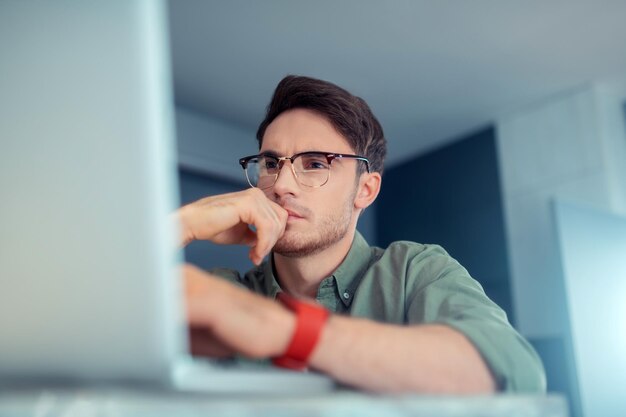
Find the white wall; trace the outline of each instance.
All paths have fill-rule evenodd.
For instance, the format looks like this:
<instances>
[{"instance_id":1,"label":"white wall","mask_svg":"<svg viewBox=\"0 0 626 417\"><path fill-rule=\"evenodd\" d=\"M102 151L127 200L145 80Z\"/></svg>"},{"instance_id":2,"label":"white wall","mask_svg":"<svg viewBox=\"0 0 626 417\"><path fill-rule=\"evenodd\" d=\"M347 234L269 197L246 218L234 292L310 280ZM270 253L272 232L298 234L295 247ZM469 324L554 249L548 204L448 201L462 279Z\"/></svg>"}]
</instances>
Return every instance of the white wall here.
<instances>
[{"instance_id":1,"label":"white wall","mask_svg":"<svg viewBox=\"0 0 626 417\"><path fill-rule=\"evenodd\" d=\"M179 163L180 167L197 172L219 177L232 181L246 183L245 174L238 162L241 157L257 153L258 147L254 130L242 128L211 117L207 115L197 113L178 106L176 110L176 125Z\"/></svg>"},{"instance_id":2,"label":"white wall","mask_svg":"<svg viewBox=\"0 0 626 417\"><path fill-rule=\"evenodd\" d=\"M497 139L505 213L514 305L520 331L528 337L563 336L567 322L567 311L559 256L550 204L555 197L582 202L617 213L626 213L626 140L623 105L626 95L621 89L607 85L589 85L505 117L497 122Z\"/></svg>"}]
</instances>

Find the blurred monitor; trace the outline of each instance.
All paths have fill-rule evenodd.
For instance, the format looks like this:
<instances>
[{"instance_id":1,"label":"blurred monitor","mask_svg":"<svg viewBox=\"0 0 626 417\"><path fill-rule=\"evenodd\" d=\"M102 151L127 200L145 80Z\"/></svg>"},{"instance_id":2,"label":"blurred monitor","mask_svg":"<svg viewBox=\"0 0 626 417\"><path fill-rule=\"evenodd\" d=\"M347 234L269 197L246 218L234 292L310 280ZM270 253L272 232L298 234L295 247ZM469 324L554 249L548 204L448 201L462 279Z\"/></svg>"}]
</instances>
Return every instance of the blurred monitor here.
<instances>
[{"instance_id":1,"label":"blurred monitor","mask_svg":"<svg viewBox=\"0 0 626 417\"><path fill-rule=\"evenodd\" d=\"M626 218L590 207L568 202L556 201L554 207L570 321L572 342L580 394L581 415L588 417L613 417L624 416L626 411L626 398L624 391L626 382Z\"/></svg>"}]
</instances>

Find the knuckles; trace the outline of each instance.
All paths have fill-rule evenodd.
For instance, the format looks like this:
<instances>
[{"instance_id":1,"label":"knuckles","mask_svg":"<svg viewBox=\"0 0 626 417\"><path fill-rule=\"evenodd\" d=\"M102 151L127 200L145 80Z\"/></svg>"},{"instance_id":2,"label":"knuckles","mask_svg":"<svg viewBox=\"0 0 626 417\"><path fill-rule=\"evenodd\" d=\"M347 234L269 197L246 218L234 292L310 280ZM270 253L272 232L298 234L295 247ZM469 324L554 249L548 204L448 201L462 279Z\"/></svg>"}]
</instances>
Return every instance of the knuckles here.
<instances>
[{"instance_id":1,"label":"knuckles","mask_svg":"<svg viewBox=\"0 0 626 417\"><path fill-rule=\"evenodd\" d=\"M263 200L267 199L266 195L265 194L261 189L257 188L249 188L242 193L244 193L250 198L254 201Z\"/></svg>"}]
</instances>

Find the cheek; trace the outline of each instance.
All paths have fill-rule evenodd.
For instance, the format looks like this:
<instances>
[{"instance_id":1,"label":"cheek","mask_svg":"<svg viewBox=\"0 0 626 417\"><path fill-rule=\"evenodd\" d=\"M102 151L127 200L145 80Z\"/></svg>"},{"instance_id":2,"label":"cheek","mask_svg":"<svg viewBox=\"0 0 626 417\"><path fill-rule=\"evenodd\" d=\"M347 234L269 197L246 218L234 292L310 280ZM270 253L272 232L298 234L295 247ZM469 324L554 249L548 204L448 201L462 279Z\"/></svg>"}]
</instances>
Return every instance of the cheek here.
<instances>
[{"instance_id":1,"label":"cheek","mask_svg":"<svg viewBox=\"0 0 626 417\"><path fill-rule=\"evenodd\" d=\"M273 188L274 187L269 187L271 188L263 189L262 190L267 198L271 200L271 201L275 201L274 197Z\"/></svg>"},{"instance_id":2,"label":"cheek","mask_svg":"<svg viewBox=\"0 0 626 417\"><path fill-rule=\"evenodd\" d=\"M352 192L352 188L340 187L329 188L326 194L318 200L314 202L319 209L326 213L335 214L343 213L346 207L352 203L349 199Z\"/></svg>"},{"instance_id":3,"label":"cheek","mask_svg":"<svg viewBox=\"0 0 626 417\"><path fill-rule=\"evenodd\" d=\"M335 206L341 205L345 205L347 200L353 200L358 187L358 184L353 181L349 179L340 182L338 181L331 187L329 187L329 192L328 201L332 201Z\"/></svg>"}]
</instances>

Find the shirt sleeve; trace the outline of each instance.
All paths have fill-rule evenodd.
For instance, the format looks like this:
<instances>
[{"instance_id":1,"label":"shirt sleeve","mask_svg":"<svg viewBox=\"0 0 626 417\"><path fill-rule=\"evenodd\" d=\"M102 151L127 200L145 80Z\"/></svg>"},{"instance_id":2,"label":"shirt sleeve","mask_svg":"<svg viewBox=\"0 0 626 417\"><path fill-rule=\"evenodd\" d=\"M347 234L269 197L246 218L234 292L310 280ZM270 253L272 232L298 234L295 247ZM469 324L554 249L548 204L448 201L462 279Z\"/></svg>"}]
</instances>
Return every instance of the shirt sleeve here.
<instances>
[{"instance_id":1,"label":"shirt sleeve","mask_svg":"<svg viewBox=\"0 0 626 417\"><path fill-rule=\"evenodd\" d=\"M427 249L412 259L408 266L406 294L406 314L408 323L427 323L447 325L464 334L479 352L494 376L499 391L534 393L545 392L546 388L545 372L541 360L530 344L509 323L505 312L487 297L481 285L469 275L467 271L441 248L435 245L428 245Z\"/></svg>"}]
</instances>

